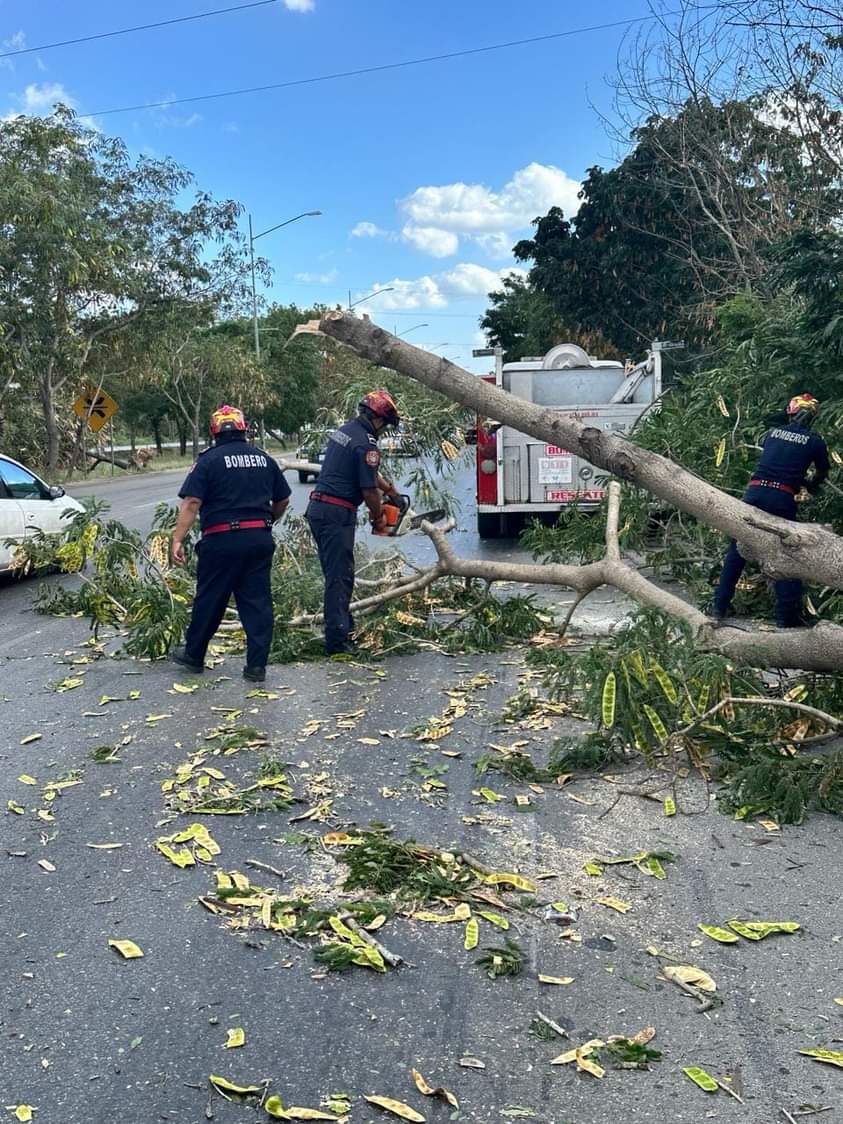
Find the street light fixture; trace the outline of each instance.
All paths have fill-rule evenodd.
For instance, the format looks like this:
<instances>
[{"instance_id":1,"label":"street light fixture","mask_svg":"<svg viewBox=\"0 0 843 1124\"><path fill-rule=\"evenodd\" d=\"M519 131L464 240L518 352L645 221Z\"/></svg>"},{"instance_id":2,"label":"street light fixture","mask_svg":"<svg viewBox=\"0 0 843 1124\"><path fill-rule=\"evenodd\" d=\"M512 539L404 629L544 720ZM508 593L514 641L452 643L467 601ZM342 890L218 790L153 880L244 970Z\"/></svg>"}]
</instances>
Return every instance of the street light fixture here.
<instances>
[{"instance_id":1,"label":"street light fixture","mask_svg":"<svg viewBox=\"0 0 843 1124\"><path fill-rule=\"evenodd\" d=\"M351 300L351 290L349 290L349 300L346 311L349 311L358 305L379 295L394 291L394 287L386 287L369 294L353 302Z\"/></svg>"},{"instance_id":2,"label":"street light fixture","mask_svg":"<svg viewBox=\"0 0 843 1124\"><path fill-rule=\"evenodd\" d=\"M426 328L430 326L426 323L422 323L409 328L404 331L400 333L397 330L397 325L395 325L394 335L399 338L405 336L411 332L417 330L421 328Z\"/></svg>"},{"instance_id":3,"label":"street light fixture","mask_svg":"<svg viewBox=\"0 0 843 1124\"><path fill-rule=\"evenodd\" d=\"M252 217L250 213L248 217L251 270L251 276L253 307L253 319L254 339L256 359L260 362L260 344L257 311L256 284L254 242L260 238L302 218L319 216L323 213L318 210L312 210L295 216L257 234L253 234Z\"/></svg>"}]
</instances>

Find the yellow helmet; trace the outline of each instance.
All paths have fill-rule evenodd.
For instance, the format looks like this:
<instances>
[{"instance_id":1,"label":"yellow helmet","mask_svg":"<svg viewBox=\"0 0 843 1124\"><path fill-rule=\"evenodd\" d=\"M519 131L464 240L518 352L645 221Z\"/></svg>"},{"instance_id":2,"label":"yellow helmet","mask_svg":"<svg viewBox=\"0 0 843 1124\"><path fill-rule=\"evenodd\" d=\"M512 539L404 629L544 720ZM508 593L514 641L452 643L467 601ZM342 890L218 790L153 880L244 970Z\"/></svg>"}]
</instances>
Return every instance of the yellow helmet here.
<instances>
[{"instance_id":1,"label":"yellow helmet","mask_svg":"<svg viewBox=\"0 0 843 1124\"><path fill-rule=\"evenodd\" d=\"M793 397L789 402L787 408L787 415L795 420L801 415L805 419L813 420L817 415L819 408L819 402L814 396L808 393L804 393Z\"/></svg>"},{"instance_id":2,"label":"yellow helmet","mask_svg":"<svg viewBox=\"0 0 843 1124\"><path fill-rule=\"evenodd\" d=\"M211 435L216 436L222 432L233 431L247 432L247 424L243 411L238 408L227 405L222 405L211 414L210 429Z\"/></svg>"}]
</instances>

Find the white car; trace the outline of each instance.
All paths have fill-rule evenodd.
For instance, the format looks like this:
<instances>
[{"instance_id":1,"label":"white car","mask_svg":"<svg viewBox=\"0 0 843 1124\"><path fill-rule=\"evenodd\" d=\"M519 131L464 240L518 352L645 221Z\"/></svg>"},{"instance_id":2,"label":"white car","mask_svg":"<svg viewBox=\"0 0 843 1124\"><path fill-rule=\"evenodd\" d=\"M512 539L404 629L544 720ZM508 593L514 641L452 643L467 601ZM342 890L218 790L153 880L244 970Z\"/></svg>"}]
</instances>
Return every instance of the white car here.
<instances>
[{"instance_id":1,"label":"white car","mask_svg":"<svg viewBox=\"0 0 843 1124\"><path fill-rule=\"evenodd\" d=\"M58 486L49 487L44 481L15 460L0 454L0 573L10 569L16 546L6 546L6 540L19 541L40 531L44 533L57 533L67 529L69 516L62 518L67 513L75 513L84 510L79 502L66 495L64 489Z\"/></svg>"}]
</instances>

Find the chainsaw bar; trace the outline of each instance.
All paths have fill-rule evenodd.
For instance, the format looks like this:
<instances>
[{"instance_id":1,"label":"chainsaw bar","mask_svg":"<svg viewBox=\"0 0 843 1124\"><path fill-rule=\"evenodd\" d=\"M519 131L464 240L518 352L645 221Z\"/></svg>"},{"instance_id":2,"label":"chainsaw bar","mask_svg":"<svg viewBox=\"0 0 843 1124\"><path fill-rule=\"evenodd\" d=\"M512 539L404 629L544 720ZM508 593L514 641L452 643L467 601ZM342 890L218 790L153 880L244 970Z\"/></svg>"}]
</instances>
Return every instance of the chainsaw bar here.
<instances>
[{"instance_id":1,"label":"chainsaw bar","mask_svg":"<svg viewBox=\"0 0 843 1124\"><path fill-rule=\"evenodd\" d=\"M445 509L436 509L414 516L410 522L410 528L414 530L419 528L424 521L431 522L436 522L444 518L447 513Z\"/></svg>"}]
</instances>

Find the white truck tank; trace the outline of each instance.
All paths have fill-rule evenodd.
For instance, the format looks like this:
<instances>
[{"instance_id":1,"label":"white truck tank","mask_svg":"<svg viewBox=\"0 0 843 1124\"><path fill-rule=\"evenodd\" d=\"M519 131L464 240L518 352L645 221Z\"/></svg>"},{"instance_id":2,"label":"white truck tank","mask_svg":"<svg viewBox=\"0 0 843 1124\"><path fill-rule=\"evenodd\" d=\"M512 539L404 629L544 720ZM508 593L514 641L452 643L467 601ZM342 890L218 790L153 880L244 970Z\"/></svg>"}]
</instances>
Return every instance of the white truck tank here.
<instances>
[{"instance_id":1,"label":"white truck tank","mask_svg":"<svg viewBox=\"0 0 843 1124\"><path fill-rule=\"evenodd\" d=\"M661 350L656 343L643 362L634 365L594 359L576 344L566 343L553 348L542 358L528 358L504 364L497 354L495 383L506 391L523 400L573 416L594 427L623 435L629 433L643 412L655 403L661 394ZM596 507L605 495L604 472L564 448L549 445L503 425L487 441L478 444L478 532L485 538L513 533L516 521L508 517L560 511L574 503L582 507ZM494 461L495 489L490 478ZM493 458L490 440L495 442Z\"/></svg>"}]
</instances>

